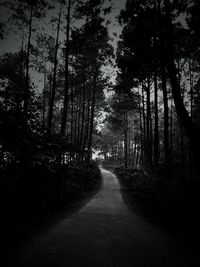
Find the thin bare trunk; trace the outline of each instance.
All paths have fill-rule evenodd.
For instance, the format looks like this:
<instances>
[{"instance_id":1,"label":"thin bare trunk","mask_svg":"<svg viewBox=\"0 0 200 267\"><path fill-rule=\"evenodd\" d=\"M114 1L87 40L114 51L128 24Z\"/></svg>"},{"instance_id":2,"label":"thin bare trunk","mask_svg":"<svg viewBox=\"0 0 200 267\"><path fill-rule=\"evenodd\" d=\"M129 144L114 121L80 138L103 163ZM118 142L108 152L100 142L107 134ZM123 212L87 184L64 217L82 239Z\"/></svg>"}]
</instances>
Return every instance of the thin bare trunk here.
<instances>
[{"instance_id":1,"label":"thin bare trunk","mask_svg":"<svg viewBox=\"0 0 200 267\"><path fill-rule=\"evenodd\" d=\"M95 102L96 94L97 78L97 70L95 70L94 76L92 95L91 111L90 118L90 126L89 131L88 148L88 152L87 165L89 165L89 162L91 158L92 154L92 141L93 133L94 117L95 106L96 100Z\"/></svg>"},{"instance_id":2,"label":"thin bare trunk","mask_svg":"<svg viewBox=\"0 0 200 267\"><path fill-rule=\"evenodd\" d=\"M144 160L144 154L143 139L143 134L144 136L143 132L142 119L142 110L141 103L141 99L139 97L139 117L140 133L140 138L141 154L141 161L143 166Z\"/></svg>"},{"instance_id":3,"label":"thin bare trunk","mask_svg":"<svg viewBox=\"0 0 200 267\"><path fill-rule=\"evenodd\" d=\"M45 60L44 69L45 67L44 74L44 81L43 96L43 112L42 117L43 125L42 130L43 128L43 135L45 132L45 120L46 104L46 58L45 56Z\"/></svg>"},{"instance_id":4,"label":"thin bare trunk","mask_svg":"<svg viewBox=\"0 0 200 267\"><path fill-rule=\"evenodd\" d=\"M74 121L74 101L73 86L71 89L71 144L73 144L73 135Z\"/></svg>"},{"instance_id":5,"label":"thin bare trunk","mask_svg":"<svg viewBox=\"0 0 200 267\"><path fill-rule=\"evenodd\" d=\"M78 104L78 111L77 126L77 148L81 147L80 146L80 128L81 114L81 104L82 98L81 100L81 95L80 93Z\"/></svg>"},{"instance_id":6,"label":"thin bare trunk","mask_svg":"<svg viewBox=\"0 0 200 267\"><path fill-rule=\"evenodd\" d=\"M142 110L143 126L143 143L144 149L143 147L144 153L144 162L147 167L147 149L146 140L147 142L146 137L146 122L145 107L144 91L144 85L142 81Z\"/></svg>"},{"instance_id":7,"label":"thin bare trunk","mask_svg":"<svg viewBox=\"0 0 200 267\"><path fill-rule=\"evenodd\" d=\"M66 38L66 44L65 49L66 47L65 62L65 91L64 100L63 115L61 125L61 138L63 138L65 134L66 130L66 125L68 112L69 90L69 44L70 26L70 18L71 4L71 0L69 0L68 5L67 23Z\"/></svg>"},{"instance_id":8,"label":"thin bare trunk","mask_svg":"<svg viewBox=\"0 0 200 267\"><path fill-rule=\"evenodd\" d=\"M60 29L61 17L62 5L60 5L60 8L58 17L57 32L55 48L54 60L54 64L53 77L52 92L50 98L49 114L48 117L48 124L47 135L49 136L51 135L52 127L53 114L54 106L54 102L56 89L56 85L57 67L58 61L57 57L59 44L59 35Z\"/></svg>"},{"instance_id":9,"label":"thin bare trunk","mask_svg":"<svg viewBox=\"0 0 200 267\"><path fill-rule=\"evenodd\" d=\"M162 86L163 94L164 112L164 149L165 167L167 173L169 170L170 159L169 152L169 123L168 106L168 98L166 82L166 74L164 68L162 70Z\"/></svg>"},{"instance_id":10,"label":"thin bare trunk","mask_svg":"<svg viewBox=\"0 0 200 267\"><path fill-rule=\"evenodd\" d=\"M189 73L190 89L190 114L192 121L193 119L193 97L194 99L193 93L194 95L193 88L193 80L192 78L193 74L192 76L191 63L189 59ZM189 142L189 168L191 172L192 168L192 164L193 166L192 162L193 164L192 159L192 153L191 142Z\"/></svg>"},{"instance_id":11,"label":"thin bare trunk","mask_svg":"<svg viewBox=\"0 0 200 267\"><path fill-rule=\"evenodd\" d=\"M28 42L27 50L26 67L26 75L25 79L24 96L24 129L26 129L27 123L28 107L29 89L29 74L30 56L31 43L32 29L33 11L33 5L31 2L30 7L30 14L29 25Z\"/></svg>"},{"instance_id":12,"label":"thin bare trunk","mask_svg":"<svg viewBox=\"0 0 200 267\"><path fill-rule=\"evenodd\" d=\"M80 141L80 148L82 151L83 139L84 133L84 129L85 113L85 108L86 102L85 104L86 100L85 88L85 84L84 82L83 89L83 94L82 109L82 113L81 126Z\"/></svg>"},{"instance_id":13,"label":"thin bare trunk","mask_svg":"<svg viewBox=\"0 0 200 267\"><path fill-rule=\"evenodd\" d=\"M173 101L171 98L171 103L170 118L170 153L171 157L173 153L173 103L172 105Z\"/></svg>"},{"instance_id":14,"label":"thin bare trunk","mask_svg":"<svg viewBox=\"0 0 200 267\"><path fill-rule=\"evenodd\" d=\"M151 168L152 151L151 134L151 114L150 97L150 80L148 77L147 86L147 145L146 143L147 147L147 167L150 168Z\"/></svg>"},{"instance_id":15,"label":"thin bare trunk","mask_svg":"<svg viewBox=\"0 0 200 267\"><path fill-rule=\"evenodd\" d=\"M159 158L159 143L158 126L158 91L157 78L157 74L155 70L154 75L154 100L155 114L155 118L154 135L154 161L155 167L157 170L157 166Z\"/></svg>"},{"instance_id":16,"label":"thin bare trunk","mask_svg":"<svg viewBox=\"0 0 200 267\"><path fill-rule=\"evenodd\" d=\"M128 124L127 113L128 112L124 111L124 166L126 170L128 166Z\"/></svg>"}]
</instances>

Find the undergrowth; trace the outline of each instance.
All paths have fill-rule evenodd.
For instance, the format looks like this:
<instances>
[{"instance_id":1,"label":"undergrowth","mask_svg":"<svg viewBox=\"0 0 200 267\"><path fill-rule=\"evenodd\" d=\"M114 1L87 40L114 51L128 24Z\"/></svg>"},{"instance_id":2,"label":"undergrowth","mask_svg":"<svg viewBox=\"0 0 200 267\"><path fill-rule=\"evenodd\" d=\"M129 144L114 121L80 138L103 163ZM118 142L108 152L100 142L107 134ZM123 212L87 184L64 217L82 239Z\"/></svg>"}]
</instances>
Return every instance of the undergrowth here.
<instances>
[{"instance_id":1,"label":"undergrowth","mask_svg":"<svg viewBox=\"0 0 200 267\"><path fill-rule=\"evenodd\" d=\"M188 241L194 241L194 236L200 236L199 225L200 222L198 214L200 199L199 188L199 182L197 177L187 177L187 180L183 180L181 176L177 174L172 174L168 179L162 176L158 176L157 178L141 169L136 169L132 168L126 169L122 167L117 167L115 170L123 189L128 197L125 198L129 205L134 206L134 203L139 203L143 209L146 217L151 221L165 227L173 233L182 237Z\"/></svg>"}]
</instances>

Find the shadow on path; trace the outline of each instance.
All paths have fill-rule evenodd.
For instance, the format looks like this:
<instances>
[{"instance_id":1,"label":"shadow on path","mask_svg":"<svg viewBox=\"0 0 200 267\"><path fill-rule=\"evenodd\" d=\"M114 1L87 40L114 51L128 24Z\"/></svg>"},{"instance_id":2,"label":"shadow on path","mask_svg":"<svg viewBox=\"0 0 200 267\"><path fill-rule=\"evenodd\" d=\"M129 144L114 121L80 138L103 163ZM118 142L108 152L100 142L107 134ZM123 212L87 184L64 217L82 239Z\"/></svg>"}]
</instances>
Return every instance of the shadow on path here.
<instances>
[{"instance_id":1,"label":"shadow on path","mask_svg":"<svg viewBox=\"0 0 200 267\"><path fill-rule=\"evenodd\" d=\"M119 183L115 175L108 171L101 169L103 179L103 183L100 191L80 210L63 219L51 228L38 236L24 247L16 251L15 255L9 258L4 266L39 267L39 266L66 267L148 267L152 266L157 267L174 266L194 266L191 260L184 258L184 251L181 251L178 241L174 239L158 228L144 221L141 217L130 211L124 203L121 196Z\"/></svg>"}]
</instances>

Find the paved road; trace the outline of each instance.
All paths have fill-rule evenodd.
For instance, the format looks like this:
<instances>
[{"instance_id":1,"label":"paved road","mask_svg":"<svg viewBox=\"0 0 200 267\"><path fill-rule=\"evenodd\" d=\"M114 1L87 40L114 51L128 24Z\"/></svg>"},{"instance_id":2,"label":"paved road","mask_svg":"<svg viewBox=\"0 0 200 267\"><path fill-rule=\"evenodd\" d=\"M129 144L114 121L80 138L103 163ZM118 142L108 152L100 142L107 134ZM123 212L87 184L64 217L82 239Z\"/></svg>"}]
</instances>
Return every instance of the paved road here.
<instances>
[{"instance_id":1,"label":"paved road","mask_svg":"<svg viewBox=\"0 0 200 267\"><path fill-rule=\"evenodd\" d=\"M34 240L18 251L17 256L10 257L5 266L36 267L108 267L161 267L194 266L191 262L187 261L184 256L177 241L155 226L151 225L142 218L130 211L124 203L121 196L119 184L114 174L106 170L102 169L103 183L101 190L96 194L86 206L77 212L63 219L49 230L41 234Z\"/></svg>"}]
</instances>

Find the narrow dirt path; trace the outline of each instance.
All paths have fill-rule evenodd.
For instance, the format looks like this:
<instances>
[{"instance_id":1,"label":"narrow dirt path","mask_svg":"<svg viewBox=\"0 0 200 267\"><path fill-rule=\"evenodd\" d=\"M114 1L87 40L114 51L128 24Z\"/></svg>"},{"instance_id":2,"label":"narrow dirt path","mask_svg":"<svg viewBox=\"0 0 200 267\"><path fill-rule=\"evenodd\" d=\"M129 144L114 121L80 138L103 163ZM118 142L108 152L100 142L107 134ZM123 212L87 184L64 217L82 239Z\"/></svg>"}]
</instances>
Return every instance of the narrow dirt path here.
<instances>
[{"instance_id":1,"label":"narrow dirt path","mask_svg":"<svg viewBox=\"0 0 200 267\"><path fill-rule=\"evenodd\" d=\"M194 266L189 260L185 259L184 254L181 250L177 241L155 226L151 225L143 220L142 218L130 211L124 203L121 196L119 183L114 174L106 170L102 169L103 183L101 190L97 193L85 207L68 217L62 220L55 226L39 236L17 252L15 256L10 257L5 266L13 267L17 266L24 267L65 267L152 267Z\"/></svg>"}]
</instances>

